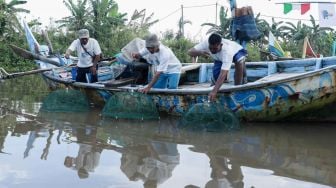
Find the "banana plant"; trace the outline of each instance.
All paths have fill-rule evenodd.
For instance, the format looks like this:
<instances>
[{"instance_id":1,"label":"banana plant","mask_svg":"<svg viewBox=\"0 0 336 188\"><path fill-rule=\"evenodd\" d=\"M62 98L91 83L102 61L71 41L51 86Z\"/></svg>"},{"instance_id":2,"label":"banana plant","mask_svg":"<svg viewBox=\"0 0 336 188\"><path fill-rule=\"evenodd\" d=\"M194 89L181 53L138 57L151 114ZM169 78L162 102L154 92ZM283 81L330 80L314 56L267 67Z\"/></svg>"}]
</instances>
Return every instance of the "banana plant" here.
<instances>
[{"instance_id":1,"label":"banana plant","mask_svg":"<svg viewBox=\"0 0 336 188\"><path fill-rule=\"evenodd\" d=\"M232 38L231 36L230 29L231 19L232 18L228 17L228 8L224 9L224 8L222 5L220 9L219 18L220 23L221 24L217 25L213 23L204 23L200 26L210 26L210 28L207 32L207 33L211 33L215 32L221 34L223 37L228 38Z\"/></svg>"},{"instance_id":2,"label":"banana plant","mask_svg":"<svg viewBox=\"0 0 336 188\"><path fill-rule=\"evenodd\" d=\"M63 2L67 8L71 13L71 16L65 17L60 20L59 20L55 22L60 24L59 28L60 27L64 27L68 29L70 31L77 31L80 29L85 28L88 26L89 16L89 11L87 5L87 0L77 0L77 2L75 2L72 0L65 0Z\"/></svg>"},{"instance_id":3,"label":"banana plant","mask_svg":"<svg viewBox=\"0 0 336 188\"><path fill-rule=\"evenodd\" d=\"M17 8L18 5L22 5L27 3L27 1L19 0L13 0L8 3L7 4L5 0L0 0L0 37L4 37L6 35L16 32L22 28L17 17L18 12L19 13L28 13L31 11L21 8Z\"/></svg>"}]
</instances>

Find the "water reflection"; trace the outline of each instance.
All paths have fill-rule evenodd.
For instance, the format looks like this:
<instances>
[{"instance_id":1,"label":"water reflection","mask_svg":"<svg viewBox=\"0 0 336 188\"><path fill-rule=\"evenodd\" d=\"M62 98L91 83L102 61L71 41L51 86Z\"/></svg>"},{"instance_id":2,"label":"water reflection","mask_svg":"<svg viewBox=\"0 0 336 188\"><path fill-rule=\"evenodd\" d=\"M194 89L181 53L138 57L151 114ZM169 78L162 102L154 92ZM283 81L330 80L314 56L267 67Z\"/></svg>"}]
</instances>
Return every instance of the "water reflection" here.
<instances>
[{"instance_id":1,"label":"water reflection","mask_svg":"<svg viewBox=\"0 0 336 188\"><path fill-rule=\"evenodd\" d=\"M80 127L72 129L72 136L76 136L79 147L78 153L76 157L68 156L65 157L64 165L69 168L76 170L79 178L88 178L89 176L89 172L94 172L94 169L98 166L103 147L99 146L99 139L97 139L97 128L95 127ZM100 141L103 142L105 141Z\"/></svg>"},{"instance_id":2,"label":"water reflection","mask_svg":"<svg viewBox=\"0 0 336 188\"><path fill-rule=\"evenodd\" d=\"M0 187L69 187L136 187L204 187L208 188L233 187L336 187L336 149L333 143L336 129L333 125L281 124L258 124L244 125L240 130L232 132L215 132L197 131L178 127L179 119L167 118L163 117L160 121L133 121L106 119L100 116L100 109L92 109L88 112L72 113L63 113L43 112L39 111L42 93L40 99L32 103L10 99L0 104Z\"/></svg>"},{"instance_id":3,"label":"water reflection","mask_svg":"<svg viewBox=\"0 0 336 188\"><path fill-rule=\"evenodd\" d=\"M172 176L172 172L179 163L179 155L176 144L172 143L158 142L154 141L145 146L145 144L139 145L129 146L125 147L126 151L122 153L121 162L121 169L124 174L132 181L136 181L141 180L144 182L144 187L155 187L159 184L161 184Z\"/></svg>"},{"instance_id":4,"label":"water reflection","mask_svg":"<svg viewBox=\"0 0 336 188\"><path fill-rule=\"evenodd\" d=\"M41 149L40 160L47 160L53 144L76 144L78 148L74 155L64 154L56 155L63 158L65 169L73 169L79 178L89 178L99 168L100 160L104 154L104 150L113 151L120 154L120 170L130 181L139 182L145 187L152 187L174 185L180 185L179 183L170 181L176 179L173 174L181 163L181 152L179 148L188 146L190 161L192 156L198 153L207 156L210 170L203 183L196 184L192 181L187 183L200 187L243 187L247 185L256 185L246 180L252 175L244 172L247 168L272 170L270 175L274 175L293 178L305 182L312 182L330 185L335 185L335 147L328 143L324 136L330 135L329 130L335 128L327 126L313 127L295 126L297 127L260 125L246 126L240 131L228 133L213 133L190 131L176 128L178 121L170 118L159 121L127 121L104 119L96 112L84 114L55 113L43 112L34 116L19 114L26 118L26 122L16 122L15 113L2 118L0 145L2 153L6 153L6 139L19 138L26 134L26 144L23 153L23 158L28 158L36 145L39 139L44 141L38 143ZM199 170L205 167L196 167L190 167ZM193 173L192 170L183 169ZM187 155L184 150L182 154ZM7 126L3 126L5 121Z\"/></svg>"}]
</instances>

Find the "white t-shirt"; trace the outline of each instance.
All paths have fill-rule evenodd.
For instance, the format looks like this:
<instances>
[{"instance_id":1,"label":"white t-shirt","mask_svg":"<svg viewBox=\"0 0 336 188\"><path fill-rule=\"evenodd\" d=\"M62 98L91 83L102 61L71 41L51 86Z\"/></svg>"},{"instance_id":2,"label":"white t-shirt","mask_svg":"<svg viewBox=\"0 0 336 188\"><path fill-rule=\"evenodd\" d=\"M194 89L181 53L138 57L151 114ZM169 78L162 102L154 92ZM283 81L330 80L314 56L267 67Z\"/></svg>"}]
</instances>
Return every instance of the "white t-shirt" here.
<instances>
[{"instance_id":1,"label":"white t-shirt","mask_svg":"<svg viewBox=\"0 0 336 188\"><path fill-rule=\"evenodd\" d=\"M181 73L181 68L182 66L180 62L174 54L171 49L161 44L160 43L159 50L159 51L153 54L150 53L146 48L141 51L140 50L140 55L147 60L147 62L151 64L156 66L156 71L165 73L169 74L176 73Z\"/></svg>"},{"instance_id":2,"label":"white t-shirt","mask_svg":"<svg viewBox=\"0 0 336 188\"><path fill-rule=\"evenodd\" d=\"M209 45L208 40L206 40L200 43L193 47L197 50L207 51L211 56L214 60L220 61L223 63L221 67L222 70L230 70L234 55L240 50L244 48L236 42L225 39L222 39L222 50L219 52L215 54L212 54L209 49Z\"/></svg>"},{"instance_id":3,"label":"white t-shirt","mask_svg":"<svg viewBox=\"0 0 336 188\"><path fill-rule=\"evenodd\" d=\"M88 42L86 45L82 45L86 48L87 52L86 53L81 44L79 39L77 39L73 41L68 49L69 49L72 51L77 51L77 56L78 54L79 60L77 66L82 68L86 68L92 66L93 66L93 60L91 56L93 56L101 54L101 49L97 40L93 39L94 38L89 38Z\"/></svg>"},{"instance_id":4,"label":"white t-shirt","mask_svg":"<svg viewBox=\"0 0 336 188\"><path fill-rule=\"evenodd\" d=\"M79 144L80 148L79 146L78 156L76 158L76 165L75 167L77 170L83 167L88 171L91 172L93 172L95 168L99 165L100 157L101 153L97 151L93 151L93 146L86 144Z\"/></svg>"}]
</instances>

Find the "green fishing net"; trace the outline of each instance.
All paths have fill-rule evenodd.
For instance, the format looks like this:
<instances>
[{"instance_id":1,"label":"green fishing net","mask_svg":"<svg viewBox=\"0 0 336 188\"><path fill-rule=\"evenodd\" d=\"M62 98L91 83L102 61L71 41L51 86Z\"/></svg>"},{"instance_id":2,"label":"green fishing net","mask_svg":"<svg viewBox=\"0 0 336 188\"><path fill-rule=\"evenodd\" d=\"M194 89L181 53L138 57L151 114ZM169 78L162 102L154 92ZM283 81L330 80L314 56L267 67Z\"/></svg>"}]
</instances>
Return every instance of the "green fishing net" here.
<instances>
[{"instance_id":1,"label":"green fishing net","mask_svg":"<svg viewBox=\"0 0 336 188\"><path fill-rule=\"evenodd\" d=\"M50 93L43 101L42 108L41 106L41 111L52 112L85 112L89 111L89 103L87 98L86 95L78 90L68 89L57 90Z\"/></svg>"},{"instance_id":2,"label":"green fishing net","mask_svg":"<svg viewBox=\"0 0 336 188\"><path fill-rule=\"evenodd\" d=\"M181 120L181 126L185 128L190 128L196 130L216 131L223 130L229 131L232 130L236 130L240 128L239 121L238 119L232 111L222 105L215 103L210 103L206 102L204 103L198 103L192 106L183 116Z\"/></svg>"},{"instance_id":3,"label":"green fishing net","mask_svg":"<svg viewBox=\"0 0 336 188\"><path fill-rule=\"evenodd\" d=\"M159 119L159 114L156 106L151 98L147 95L142 93L136 92L116 92L108 101L105 105L102 114L103 116L110 117L118 119L139 119L137 120Z\"/></svg>"}]
</instances>

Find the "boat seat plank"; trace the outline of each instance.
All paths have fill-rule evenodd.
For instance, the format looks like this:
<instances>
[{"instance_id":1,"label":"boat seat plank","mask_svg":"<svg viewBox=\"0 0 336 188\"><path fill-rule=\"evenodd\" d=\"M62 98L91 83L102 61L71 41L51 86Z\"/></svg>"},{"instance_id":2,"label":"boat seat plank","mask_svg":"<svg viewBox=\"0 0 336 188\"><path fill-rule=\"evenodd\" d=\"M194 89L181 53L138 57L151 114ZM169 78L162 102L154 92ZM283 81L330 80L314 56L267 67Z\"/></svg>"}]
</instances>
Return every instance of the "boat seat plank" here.
<instances>
[{"instance_id":1,"label":"boat seat plank","mask_svg":"<svg viewBox=\"0 0 336 188\"><path fill-rule=\"evenodd\" d=\"M303 73L276 73L269 75L260 79L255 81L256 82L265 82L279 80L295 76L302 74Z\"/></svg>"},{"instance_id":2,"label":"boat seat plank","mask_svg":"<svg viewBox=\"0 0 336 188\"><path fill-rule=\"evenodd\" d=\"M201 64L190 64L192 65L188 65L182 66L181 71L182 74L188 71L193 70L200 68Z\"/></svg>"},{"instance_id":3,"label":"boat seat plank","mask_svg":"<svg viewBox=\"0 0 336 188\"><path fill-rule=\"evenodd\" d=\"M123 79L113 80L103 83L105 87L116 87L126 85L134 82L136 80L133 78L125 78Z\"/></svg>"},{"instance_id":4,"label":"boat seat plank","mask_svg":"<svg viewBox=\"0 0 336 188\"><path fill-rule=\"evenodd\" d=\"M212 83L206 82L208 83L203 83L191 84L187 84L189 83L181 85L177 88L181 89L202 88L208 88L212 87L211 84ZM220 87L230 87L234 85L233 82L226 82Z\"/></svg>"}]
</instances>

